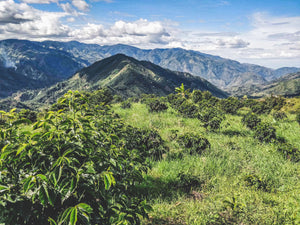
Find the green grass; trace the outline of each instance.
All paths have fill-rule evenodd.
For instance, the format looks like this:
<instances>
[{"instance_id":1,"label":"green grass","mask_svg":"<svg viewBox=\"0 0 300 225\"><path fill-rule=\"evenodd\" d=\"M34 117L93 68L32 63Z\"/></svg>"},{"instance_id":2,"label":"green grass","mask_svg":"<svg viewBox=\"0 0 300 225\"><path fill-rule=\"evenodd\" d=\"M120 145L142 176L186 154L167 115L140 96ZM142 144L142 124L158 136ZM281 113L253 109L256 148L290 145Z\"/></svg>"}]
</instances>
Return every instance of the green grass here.
<instances>
[{"instance_id":1,"label":"green grass","mask_svg":"<svg viewBox=\"0 0 300 225\"><path fill-rule=\"evenodd\" d=\"M153 212L150 212L150 220L143 220L144 224L249 224L295 224L300 223L300 168L299 163L294 163L285 159L281 153L276 150L276 145L261 143L253 137L253 132L240 123L242 116L236 115L227 115L220 130L216 132L210 132L201 126L201 122L197 119L183 118L174 109L170 108L165 112L157 113L149 113L144 104L134 103L130 109L121 109L117 103L112 109L127 123L135 127L156 129L165 141L169 148L169 152L165 155L163 160L156 162L152 162L152 167L145 176L145 182L140 188L153 207ZM182 134L188 132L201 133L211 142L211 148L200 155L188 155L184 151L172 137L173 133ZM295 120L295 115L288 114L288 118L283 121L275 121L272 116L260 116L263 120L271 123L277 129L277 135L284 137L288 142L300 149L300 127ZM193 186L190 191L184 191L175 185L181 183L178 177L181 173L191 175L199 180L201 185ZM247 185L245 179L246 175L257 175L267 187L267 191ZM182 157L177 156L181 151ZM245 109L239 113L245 113Z\"/></svg>"}]
</instances>

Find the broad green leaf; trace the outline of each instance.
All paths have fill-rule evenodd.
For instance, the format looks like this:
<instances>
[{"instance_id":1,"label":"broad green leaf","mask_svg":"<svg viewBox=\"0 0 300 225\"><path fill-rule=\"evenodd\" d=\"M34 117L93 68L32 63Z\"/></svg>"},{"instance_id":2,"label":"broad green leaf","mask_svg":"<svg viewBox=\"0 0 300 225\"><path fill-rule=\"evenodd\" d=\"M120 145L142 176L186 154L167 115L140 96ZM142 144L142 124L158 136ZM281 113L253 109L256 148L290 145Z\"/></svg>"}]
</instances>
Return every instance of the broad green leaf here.
<instances>
[{"instance_id":1,"label":"broad green leaf","mask_svg":"<svg viewBox=\"0 0 300 225\"><path fill-rule=\"evenodd\" d=\"M49 216L48 221L50 224L51 225L57 225L57 223L50 217Z\"/></svg>"},{"instance_id":2,"label":"broad green leaf","mask_svg":"<svg viewBox=\"0 0 300 225\"><path fill-rule=\"evenodd\" d=\"M73 207L75 208L72 208L70 215L69 225L76 225L77 219L77 207Z\"/></svg>"},{"instance_id":3,"label":"broad green leaf","mask_svg":"<svg viewBox=\"0 0 300 225\"><path fill-rule=\"evenodd\" d=\"M9 190L9 187L2 185L0 185L0 193L4 192L5 191Z\"/></svg>"},{"instance_id":4,"label":"broad green leaf","mask_svg":"<svg viewBox=\"0 0 300 225\"><path fill-rule=\"evenodd\" d=\"M28 145L23 143L20 147L19 145L19 148L17 150L16 156L19 155L26 147Z\"/></svg>"},{"instance_id":5,"label":"broad green leaf","mask_svg":"<svg viewBox=\"0 0 300 225\"><path fill-rule=\"evenodd\" d=\"M77 206L80 211L84 211L88 213L92 213L92 211L93 211L91 206L85 203L79 203Z\"/></svg>"},{"instance_id":6,"label":"broad green leaf","mask_svg":"<svg viewBox=\"0 0 300 225\"><path fill-rule=\"evenodd\" d=\"M12 124L16 126L22 124L30 124L33 122L31 120L24 118L17 120L12 123Z\"/></svg>"},{"instance_id":7,"label":"broad green leaf","mask_svg":"<svg viewBox=\"0 0 300 225\"><path fill-rule=\"evenodd\" d=\"M42 174L37 174L39 175L35 175L46 182L48 182L48 180L46 176Z\"/></svg>"}]
</instances>

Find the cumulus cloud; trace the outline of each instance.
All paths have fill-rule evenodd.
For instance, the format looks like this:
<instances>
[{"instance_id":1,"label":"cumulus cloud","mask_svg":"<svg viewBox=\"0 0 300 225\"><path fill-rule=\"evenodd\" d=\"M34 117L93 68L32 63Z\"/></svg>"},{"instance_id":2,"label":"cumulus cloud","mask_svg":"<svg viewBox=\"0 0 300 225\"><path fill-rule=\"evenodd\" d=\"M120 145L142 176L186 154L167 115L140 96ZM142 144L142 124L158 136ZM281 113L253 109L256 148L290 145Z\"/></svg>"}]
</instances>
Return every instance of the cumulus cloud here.
<instances>
[{"instance_id":1,"label":"cumulus cloud","mask_svg":"<svg viewBox=\"0 0 300 225\"><path fill-rule=\"evenodd\" d=\"M72 0L72 4L77 8L82 11L87 11L89 9L89 5L83 0Z\"/></svg>"},{"instance_id":2,"label":"cumulus cloud","mask_svg":"<svg viewBox=\"0 0 300 225\"><path fill-rule=\"evenodd\" d=\"M45 4L56 3L61 0L22 0L23 2L31 4Z\"/></svg>"},{"instance_id":3,"label":"cumulus cloud","mask_svg":"<svg viewBox=\"0 0 300 225\"><path fill-rule=\"evenodd\" d=\"M232 38L228 39L218 39L216 42L216 44L222 47L233 48L243 48L247 47L250 43L238 38Z\"/></svg>"},{"instance_id":4,"label":"cumulus cloud","mask_svg":"<svg viewBox=\"0 0 300 225\"><path fill-rule=\"evenodd\" d=\"M65 36L68 32L69 28L60 22L60 18L66 16L66 13L51 12L47 12L38 10L24 3L19 4L14 2L13 0L9 0L0 2L0 30L3 36L7 38L20 37L24 38L37 37Z\"/></svg>"}]
</instances>

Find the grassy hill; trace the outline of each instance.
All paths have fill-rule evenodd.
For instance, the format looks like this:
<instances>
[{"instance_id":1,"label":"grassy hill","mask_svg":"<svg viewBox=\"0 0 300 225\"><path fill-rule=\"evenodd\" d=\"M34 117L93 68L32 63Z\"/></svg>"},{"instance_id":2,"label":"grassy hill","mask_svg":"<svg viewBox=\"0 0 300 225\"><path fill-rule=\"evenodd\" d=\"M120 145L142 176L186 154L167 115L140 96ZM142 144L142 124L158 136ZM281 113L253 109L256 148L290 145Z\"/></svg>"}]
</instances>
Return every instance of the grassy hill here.
<instances>
[{"instance_id":1,"label":"grassy hill","mask_svg":"<svg viewBox=\"0 0 300 225\"><path fill-rule=\"evenodd\" d=\"M111 105L112 96L104 90L93 92L69 92L48 109L40 112L21 111L20 113L0 111L0 163L0 223L17 224L46 224L50 220L52 224L64 223L69 224L122 224L165 224L169 225L230 224L299 224L300 220L300 150L300 113L294 114L299 108L299 99L290 100L274 97L258 100L229 98L219 99L214 97L206 91L183 92L183 88L177 88L178 94L171 94L165 97L155 97L151 95L144 95L137 103L135 98Z\"/></svg>"},{"instance_id":2,"label":"grassy hill","mask_svg":"<svg viewBox=\"0 0 300 225\"><path fill-rule=\"evenodd\" d=\"M299 205L300 197L300 179L299 175L300 169L299 163L294 163L287 160L277 150L276 144L268 143L261 143L253 137L253 132L245 127L241 122L243 114L247 113L248 109L241 109L237 115L226 115L220 130L216 132L211 132L204 128L198 119L181 117L175 109L169 108L166 112L150 113L145 104L134 103L130 109L121 109L119 105L114 105L113 109L129 124L139 127L157 130L169 146L170 151L160 162L153 162L150 171L144 175L145 181L140 187L155 210L150 213L150 220L145 220L143 224L187 224L191 225L208 224L294 224L300 223ZM288 118L282 121L275 121L271 115L264 115L260 116L263 121L271 123L277 130L277 134L285 138L299 149L300 145L299 137L300 127L295 120L295 115L288 114ZM188 133L200 134L207 138L211 144L211 148L205 151L200 155L193 155L187 154L185 149L174 138L174 134L179 136ZM270 190L263 190L262 185L268 185ZM249 183L249 177L254 179Z\"/></svg>"}]
</instances>

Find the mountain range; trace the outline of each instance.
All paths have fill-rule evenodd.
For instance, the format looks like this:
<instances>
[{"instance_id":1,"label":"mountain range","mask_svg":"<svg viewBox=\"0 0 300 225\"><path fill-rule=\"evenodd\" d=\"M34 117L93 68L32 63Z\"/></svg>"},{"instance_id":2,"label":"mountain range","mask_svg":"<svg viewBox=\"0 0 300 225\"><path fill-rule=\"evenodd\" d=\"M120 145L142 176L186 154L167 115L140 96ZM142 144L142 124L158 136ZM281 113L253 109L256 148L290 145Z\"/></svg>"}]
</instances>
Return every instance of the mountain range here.
<instances>
[{"instance_id":1,"label":"mountain range","mask_svg":"<svg viewBox=\"0 0 300 225\"><path fill-rule=\"evenodd\" d=\"M136 58L138 60L143 60L151 62L165 68L175 71L190 73L195 76L199 76L207 80L217 87L234 94L239 95L246 93L250 93L258 87L266 85L271 81L289 73L294 73L300 71L300 68L290 67L281 68L276 70L256 65L240 63L236 61L202 53L196 51L180 49L180 48L146 50L126 45L120 45L102 46L94 44L85 44L74 41L68 42L61 42L51 41L37 42L22 40L9 39L0 41L0 64L7 69L5 74L14 73L25 77L29 80L30 85L25 82L11 90L3 91L2 96L8 96L17 89L31 88L36 86L34 81L38 81L39 87L46 87L68 78L83 68L92 64L97 61L111 56L120 53ZM2 76L0 81L2 82Z\"/></svg>"},{"instance_id":2,"label":"mountain range","mask_svg":"<svg viewBox=\"0 0 300 225\"><path fill-rule=\"evenodd\" d=\"M168 70L147 61L140 61L122 54L118 54L96 62L89 66L79 71L67 80L57 83L47 88L33 91L33 90L18 93L9 98L13 102L21 102L25 105L30 106L34 108L40 106L40 104L52 104L60 97L69 90L86 90L90 91L105 87L109 88L113 94L118 94L127 97L137 96L143 94L155 94L160 96L164 96L174 92L175 88L184 83L185 89L198 89L204 91L209 91L215 96L222 98L229 96L225 92L219 89L204 79L187 73ZM5 99L4 103L7 105L10 102Z\"/></svg>"}]
</instances>

